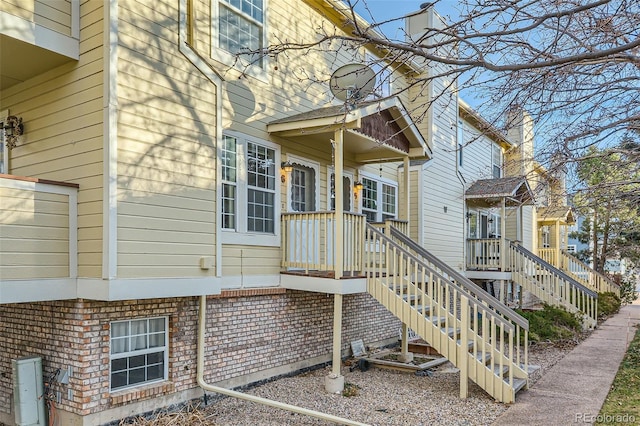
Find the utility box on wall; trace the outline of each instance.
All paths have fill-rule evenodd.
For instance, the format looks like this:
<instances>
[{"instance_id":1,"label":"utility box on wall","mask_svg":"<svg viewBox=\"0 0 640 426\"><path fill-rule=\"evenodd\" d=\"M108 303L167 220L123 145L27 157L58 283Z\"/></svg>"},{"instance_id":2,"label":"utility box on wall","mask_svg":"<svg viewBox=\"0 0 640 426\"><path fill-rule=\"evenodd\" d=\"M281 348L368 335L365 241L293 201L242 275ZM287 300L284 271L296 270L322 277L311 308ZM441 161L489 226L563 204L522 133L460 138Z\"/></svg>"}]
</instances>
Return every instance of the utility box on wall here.
<instances>
[{"instance_id":1,"label":"utility box on wall","mask_svg":"<svg viewBox=\"0 0 640 426\"><path fill-rule=\"evenodd\" d=\"M16 425L21 426L46 426L46 419L45 402L43 392L43 386L42 361L41 357L33 356L16 359L12 361L13 385L13 392L15 419Z\"/></svg>"}]
</instances>

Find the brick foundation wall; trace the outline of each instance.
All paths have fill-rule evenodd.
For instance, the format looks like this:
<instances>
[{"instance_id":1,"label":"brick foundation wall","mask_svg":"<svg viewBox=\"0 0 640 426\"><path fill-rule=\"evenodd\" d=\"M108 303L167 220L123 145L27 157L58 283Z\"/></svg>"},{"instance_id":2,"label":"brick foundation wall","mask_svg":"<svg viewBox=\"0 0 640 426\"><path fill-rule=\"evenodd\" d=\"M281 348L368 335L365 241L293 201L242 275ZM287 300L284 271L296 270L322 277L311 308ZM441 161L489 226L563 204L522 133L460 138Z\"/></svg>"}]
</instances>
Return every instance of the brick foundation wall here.
<instances>
[{"instance_id":1,"label":"brick foundation wall","mask_svg":"<svg viewBox=\"0 0 640 426\"><path fill-rule=\"evenodd\" d=\"M45 376L59 368L74 368L68 385L58 384L54 387L61 392L62 400L57 408L80 415L87 415L125 404L196 387L196 369L198 298L174 298L136 301L102 302L82 300L0 305L0 413L11 413L11 359L33 355L42 356ZM213 383L328 354L332 351L333 297L328 295L279 289L254 290L227 292L207 299L206 380ZM156 316L169 316L169 381L111 393L109 389L109 323L113 321ZM347 349L352 340L362 339L367 343L397 336L400 323L368 294L344 296L343 313L343 349ZM73 391L72 399L68 399L68 388Z\"/></svg>"}]
</instances>

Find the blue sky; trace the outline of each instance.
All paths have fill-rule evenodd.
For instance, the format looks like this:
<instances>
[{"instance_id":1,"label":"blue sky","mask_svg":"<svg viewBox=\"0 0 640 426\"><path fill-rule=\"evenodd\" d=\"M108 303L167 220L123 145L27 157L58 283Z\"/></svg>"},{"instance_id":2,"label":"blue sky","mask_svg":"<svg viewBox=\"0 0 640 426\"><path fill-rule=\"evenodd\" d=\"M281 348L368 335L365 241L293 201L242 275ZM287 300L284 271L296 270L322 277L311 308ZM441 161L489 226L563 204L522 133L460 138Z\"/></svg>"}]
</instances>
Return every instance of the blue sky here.
<instances>
[{"instance_id":1,"label":"blue sky","mask_svg":"<svg viewBox=\"0 0 640 426\"><path fill-rule=\"evenodd\" d=\"M356 10L362 17L369 21L373 19L378 22L402 16L415 11L419 10L421 4L425 3L425 0L415 1L417 0L352 0ZM436 11L443 16L448 15L456 16L455 5L458 3L454 0L440 0L436 6ZM397 28L403 25L403 21L400 20L384 28L384 32L390 37L396 36ZM365 3L367 7L364 7Z\"/></svg>"}]
</instances>

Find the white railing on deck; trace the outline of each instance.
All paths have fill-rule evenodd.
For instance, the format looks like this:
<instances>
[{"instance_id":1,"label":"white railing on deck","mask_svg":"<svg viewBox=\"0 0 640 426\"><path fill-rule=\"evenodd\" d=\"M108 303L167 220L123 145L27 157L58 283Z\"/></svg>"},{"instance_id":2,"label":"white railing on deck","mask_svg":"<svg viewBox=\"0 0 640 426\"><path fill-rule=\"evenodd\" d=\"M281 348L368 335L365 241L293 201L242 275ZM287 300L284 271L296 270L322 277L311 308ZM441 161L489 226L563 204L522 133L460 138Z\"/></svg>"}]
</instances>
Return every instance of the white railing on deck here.
<instances>
[{"instance_id":1,"label":"white railing on deck","mask_svg":"<svg viewBox=\"0 0 640 426\"><path fill-rule=\"evenodd\" d=\"M336 216L335 212L300 212L296 213L283 213L281 226L282 238L281 266L286 269L302 271L306 273L313 271L333 271L335 266L335 230ZM364 243L364 232L366 219L364 215L345 212L343 218L343 236L338 236L338 240L342 240L343 250L343 267L345 275L356 276L362 269L362 263Z\"/></svg>"},{"instance_id":2,"label":"white railing on deck","mask_svg":"<svg viewBox=\"0 0 640 426\"><path fill-rule=\"evenodd\" d=\"M375 222L368 224L370 225L386 235L390 235L390 230L392 227L398 230L404 234L409 235L408 233L409 229L408 225L409 225L408 221L404 220L394 219L388 219L383 222Z\"/></svg>"},{"instance_id":3,"label":"white railing on deck","mask_svg":"<svg viewBox=\"0 0 640 426\"><path fill-rule=\"evenodd\" d=\"M501 239L490 238L492 239L467 239L467 269L474 269L485 270L490 269L498 269L501 267L500 256L500 247Z\"/></svg>"},{"instance_id":4,"label":"white railing on deck","mask_svg":"<svg viewBox=\"0 0 640 426\"><path fill-rule=\"evenodd\" d=\"M509 248L510 269L512 273L512 280L523 288L531 293L542 301L550 305L563 307L570 312L581 312L585 317L587 326L595 326L597 322L597 294L559 269L515 243L510 243Z\"/></svg>"},{"instance_id":5,"label":"white railing on deck","mask_svg":"<svg viewBox=\"0 0 640 426\"><path fill-rule=\"evenodd\" d=\"M604 275L596 271L575 257L565 251L560 251L560 261L559 267L569 275L587 287L597 292L612 292L619 296L620 294L620 287Z\"/></svg>"},{"instance_id":6,"label":"white railing on deck","mask_svg":"<svg viewBox=\"0 0 640 426\"><path fill-rule=\"evenodd\" d=\"M558 260L558 250L551 248L537 248L537 255L542 259L548 263L556 267L560 267Z\"/></svg>"},{"instance_id":7,"label":"white railing on deck","mask_svg":"<svg viewBox=\"0 0 640 426\"><path fill-rule=\"evenodd\" d=\"M528 335L528 322L522 318L524 326L513 323L494 311L493 307L471 296L468 291L438 272L424 261L403 248L389 237L372 226L367 226L365 265L369 293L450 361L461 371L461 386L469 377L496 399L506 403L514 402L517 381L526 382L528 359L527 345Z\"/></svg>"}]
</instances>

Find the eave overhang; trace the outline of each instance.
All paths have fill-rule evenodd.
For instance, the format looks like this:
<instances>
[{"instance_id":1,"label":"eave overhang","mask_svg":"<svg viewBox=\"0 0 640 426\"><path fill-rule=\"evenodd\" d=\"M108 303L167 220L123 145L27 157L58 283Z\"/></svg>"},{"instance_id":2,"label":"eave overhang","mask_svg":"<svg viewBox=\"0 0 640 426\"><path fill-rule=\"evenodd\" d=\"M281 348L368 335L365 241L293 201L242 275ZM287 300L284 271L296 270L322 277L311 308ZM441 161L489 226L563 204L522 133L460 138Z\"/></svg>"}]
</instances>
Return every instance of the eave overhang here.
<instances>
[{"instance_id":1,"label":"eave overhang","mask_svg":"<svg viewBox=\"0 0 640 426\"><path fill-rule=\"evenodd\" d=\"M286 138L318 137L328 141L333 139L336 131L343 130L343 135L345 150L352 153L357 163L375 163L401 160L407 156L412 159L431 159L431 149L397 96L382 99L360 103L350 110L346 110L343 105L334 105L275 120L267 125L267 131L271 134Z\"/></svg>"},{"instance_id":2,"label":"eave overhang","mask_svg":"<svg viewBox=\"0 0 640 426\"><path fill-rule=\"evenodd\" d=\"M539 226L552 225L558 222L563 225L569 225L576 222L572 206L553 206L551 207L542 207L537 210L537 221Z\"/></svg>"},{"instance_id":3,"label":"eave overhang","mask_svg":"<svg viewBox=\"0 0 640 426\"><path fill-rule=\"evenodd\" d=\"M507 206L513 206L530 205L534 203L534 196L524 176L517 176L494 179L485 179L476 181L465 191L465 199L469 204L491 206L500 204L504 201Z\"/></svg>"}]
</instances>

